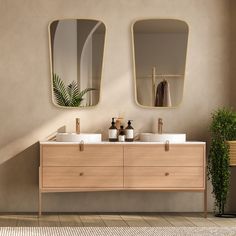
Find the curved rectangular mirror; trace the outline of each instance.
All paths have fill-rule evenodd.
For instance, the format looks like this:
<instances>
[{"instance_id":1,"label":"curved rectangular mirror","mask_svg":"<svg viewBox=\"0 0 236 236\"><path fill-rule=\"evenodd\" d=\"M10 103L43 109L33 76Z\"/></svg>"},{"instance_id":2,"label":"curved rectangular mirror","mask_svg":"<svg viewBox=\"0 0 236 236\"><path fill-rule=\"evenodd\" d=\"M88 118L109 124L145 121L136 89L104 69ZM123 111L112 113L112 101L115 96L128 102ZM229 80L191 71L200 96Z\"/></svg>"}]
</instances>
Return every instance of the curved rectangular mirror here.
<instances>
[{"instance_id":1,"label":"curved rectangular mirror","mask_svg":"<svg viewBox=\"0 0 236 236\"><path fill-rule=\"evenodd\" d=\"M58 106L65 107L81 107L94 106L99 102L101 77L102 72L103 56L105 37L105 26L101 21L81 19L66 19L64 20L57 20L52 22L49 26L50 53L51 63L52 82L53 94L53 103Z\"/></svg>"},{"instance_id":2,"label":"curved rectangular mirror","mask_svg":"<svg viewBox=\"0 0 236 236\"><path fill-rule=\"evenodd\" d=\"M169 19L149 19L147 20L140 20L135 22L132 29L133 37L133 43L135 71L134 70L135 78L136 101L140 106L151 107L175 107L180 104L183 96L184 80L187 48L188 34L188 26L184 21Z\"/></svg>"}]
</instances>

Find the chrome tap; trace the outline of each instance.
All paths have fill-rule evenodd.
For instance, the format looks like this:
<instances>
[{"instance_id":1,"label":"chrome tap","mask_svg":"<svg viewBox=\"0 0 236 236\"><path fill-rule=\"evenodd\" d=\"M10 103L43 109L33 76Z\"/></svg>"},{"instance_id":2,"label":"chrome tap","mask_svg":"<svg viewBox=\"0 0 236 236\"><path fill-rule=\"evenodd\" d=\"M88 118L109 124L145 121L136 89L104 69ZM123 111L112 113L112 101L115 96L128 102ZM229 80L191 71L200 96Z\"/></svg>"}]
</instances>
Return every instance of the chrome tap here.
<instances>
[{"instance_id":1,"label":"chrome tap","mask_svg":"<svg viewBox=\"0 0 236 236\"><path fill-rule=\"evenodd\" d=\"M76 118L76 133L79 134L80 132L80 118Z\"/></svg>"},{"instance_id":2,"label":"chrome tap","mask_svg":"<svg viewBox=\"0 0 236 236\"><path fill-rule=\"evenodd\" d=\"M159 118L158 121L158 133L161 134L162 134L163 122L162 118Z\"/></svg>"}]
</instances>

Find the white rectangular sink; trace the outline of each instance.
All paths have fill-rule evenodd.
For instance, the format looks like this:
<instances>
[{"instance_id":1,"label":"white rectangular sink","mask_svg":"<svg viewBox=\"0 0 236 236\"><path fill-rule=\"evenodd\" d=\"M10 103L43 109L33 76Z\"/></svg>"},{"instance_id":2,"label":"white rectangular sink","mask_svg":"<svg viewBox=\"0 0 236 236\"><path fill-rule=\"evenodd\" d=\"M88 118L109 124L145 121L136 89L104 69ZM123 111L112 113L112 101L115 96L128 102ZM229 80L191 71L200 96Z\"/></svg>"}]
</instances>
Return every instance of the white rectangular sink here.
<instances>
[{"instance_id":1,"label":"white rectangular sink","mask_svg":"<svg viewBox=\"0 0 236 236\"><path fill-rule=\"evenodd\" d=\"M101 142L102 140L102 136L101 134L89 133L79 133L81 134L73 133L57 133L56 137L56 141L59 142L79 142L83 141L85 143L94 143Z\"/></svg>"},{"instance_id":2,"label":"white rectangular sink","mask_svg":"<svg viewBox=\"0 0 236 236\"><path fill-rule=\"evenodd\" d=\"M141 133L140 136L140 141L145 142L164 142L169 141L171 143L181 143L186 142L186 134L177 134L165 133L161 134L155 133Z\"/></svg>"}]
</instances>

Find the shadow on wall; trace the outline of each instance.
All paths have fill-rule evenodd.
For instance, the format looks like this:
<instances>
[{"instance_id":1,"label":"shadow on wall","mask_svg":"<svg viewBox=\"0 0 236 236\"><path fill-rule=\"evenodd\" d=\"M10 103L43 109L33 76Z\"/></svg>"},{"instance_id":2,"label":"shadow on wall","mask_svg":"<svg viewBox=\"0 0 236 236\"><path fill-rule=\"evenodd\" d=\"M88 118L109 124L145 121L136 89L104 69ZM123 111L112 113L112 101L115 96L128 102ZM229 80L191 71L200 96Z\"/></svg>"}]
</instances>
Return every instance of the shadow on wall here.
<instances>
[{"instance_id":1,"label":"shadow on wall","mask_svg":"<svg viewBox=\"0 0 236 236\"><path fill-rule=\"evenodd\" d=\"M26 149L1 165L0 166L0 212L29 212L33 209L37 209L38 203L38 178L39 156L39 143L37 142Z\"/></svg>"},{"instance_id":2,"label":"shadow on wall","mask_svg":"<svg viewBox=\"0 0 236 236\"><path fill-rule=\"evenodd\" d=\"M203 198L202 193L183 193L153 192L132 192L114 191L116 192L61 193L43 194L43 211L56 212L60 211L69 212L137 212L146 211L150 212L171 211L180 211L184 208L185 211L201 211ZM26 149L9 160L0 165L0 212L38 212L38 180L39 154L39 141ZM185 199L191 199L191 201L189 200L187 204ZM193 201L197 204L192 204Z\"/></svg>"},{"instance_id":3,"label":"shadow on wall","mask_svg":"<svg viewBox=\"0 0 236 236\"><path fill-rule=\"evenodd\" d=\"M150 192L125 192L121 191L110 192L66 193L43 194L43 211L56 212L60 211L69 212L138 212L145 211L149 212L172 211L180 211L184 208L185 211L201 211L202 207L203 197L202 193L186 193ZM26 149L0 166L0 212L38 212L38 178L39 156L39 143L37 142ZM187 204L185 199L189 199ZM192 204L193 201L197 204Z\"/></svg>"}]
</instances>

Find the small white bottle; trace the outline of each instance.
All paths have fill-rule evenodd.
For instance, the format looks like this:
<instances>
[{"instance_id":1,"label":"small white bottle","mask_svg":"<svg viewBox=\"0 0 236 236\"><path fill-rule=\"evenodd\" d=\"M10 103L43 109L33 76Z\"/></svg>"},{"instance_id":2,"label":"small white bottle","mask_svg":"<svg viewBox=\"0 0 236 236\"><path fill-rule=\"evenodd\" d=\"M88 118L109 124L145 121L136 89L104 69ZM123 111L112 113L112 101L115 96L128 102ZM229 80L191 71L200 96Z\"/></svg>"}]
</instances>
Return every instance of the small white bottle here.
<instances>
[{"instance_id":1,"label":"small white bottle","mask_svg":"<svg viewBox=\"0 0 236 236\"><path fill-rule=\"evenodd\" d=\"M125 142L125 132L123 127L121 124L120 129L119 136L118 137L118 141L121 142Z\"/></svg>"}]
</instances>

